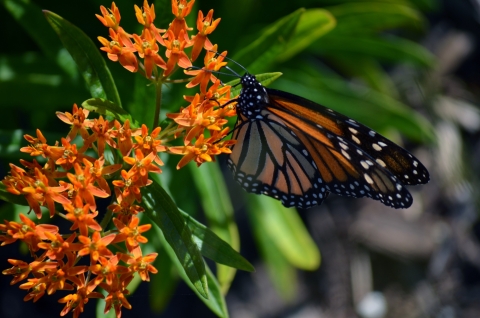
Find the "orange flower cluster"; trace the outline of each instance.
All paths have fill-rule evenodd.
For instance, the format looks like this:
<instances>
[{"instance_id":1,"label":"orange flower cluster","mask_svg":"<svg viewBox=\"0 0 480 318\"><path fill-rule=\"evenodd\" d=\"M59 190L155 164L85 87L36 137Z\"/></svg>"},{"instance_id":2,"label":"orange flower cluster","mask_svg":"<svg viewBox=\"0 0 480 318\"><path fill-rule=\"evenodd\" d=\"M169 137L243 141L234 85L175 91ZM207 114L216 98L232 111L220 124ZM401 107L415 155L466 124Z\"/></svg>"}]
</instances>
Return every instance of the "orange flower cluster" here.
<instances>
[{"instance_id":1,"label":"orange flower cluster","mask_svg":"<svg viewBox=\"0 0 480 318\"><path fill-rule=\"evenodd\" d=\"M134 203L141 201L140 188L152 183L148 178L148 172L160 173L161 161L157 153L167 150L157 138L159 127L151 135L144 124L141 129L131 130L128 120L122 125L117 121L110 123L101 116L97 119L87 119L89 112L74 105L72 113L57 112L57 116L72 127L69 134L61 140L61 145L49 145L39 129L36 137L24 135L30 145L20 150L33 156L44 158L45 164L41 165L35 160L31 162L21 160L23 168L11 164L11 172L2 182L10 193L24 196L38 218L42 216L41 206L46 206L51 217L58 215L71 222L70 233L61 234L57 225L38 225L21 213L19 222L5 221L0 227L2 246L21 240L27 245L34 259L30 264L19 260L9 259L12 268L3 271L3 275L13 275L12 284L28 279L19 287L28 291L24 299L36 301L46 293L50 295L59 289L76 291L58 301L66 304L60 315L73 311L75 318L79 315L90 298L105 298L96 289L100 287L107 291L105 313L114 307L118 318L121 314L121 307L132 308L125 297L128 293L127 286L137 272L144 281L149 281L149 274L158 272L151 264L156 259L156 252L143 257L140 243L146 243L147 239L141 234L151 228L151 224L139 225L137 214L144 209ZM97 222L98 212L95 198L105 198L112 195L107 179L117 175L123 164L105 165L104 154L108 145L113 152L116 148L124 156L123 161L133 167L127 171L122 169L119 180L112 180L116 199L108 208L115 216L112 227L108 232ZM70 143L78 134L84 142L78 150L77 145ZM75 265L81 257L89 257L90 265ZM85 153L94 149L100 158L96 159ZM118 244L124 242L124 249Z\"/></svg>"},{"instance_id":2,"label":"orange flower cluster","mask_svg":"<svg viewBox=\"0 0 480 318\"><path fill-rule=\"evenodd\" d=\"M141 188L150 185L149 173L161 173L162 161L158 154L162 152L183 155L176 168L182 167L192 160L198 164L215 160L216 155L229 152L234 141L224 139L229 133L227 118L237 115L231 98L230 87L224 85L211 73L226 65L224 59L227 53L217 54L217 45L213 45L207 37L217 26L221 19L213 20L213 9L205 16L200 10L197 21L198 34L191 36L185 17L191 12L194 0L172 0L173 21L166 30L154 26L155 14L154 7L145 1L142 9L135 5L136 18L144 27L141 34L128 34L120 25L120 13L114 2L109 10L102 6L98 18L109 30L111 40L98 37L111 61L117 61L131 72L142 71L145 77L157 85L172 81L167 78L180 67L189 76L187 88L199 86L201 91L193 96L183 97L190 104L176 113L167 116L174 121L163 131L158 126L150 133L146 125L134 130L127 119L123 124L116 120L110 121L103 117L88 119L89 111L74 104L72 112L57 112L57 118L71 126L68 136L50 145L40 130L36 130L36 136L24 135L28 144L20 150L40 159L31 161L21 160L22 167L11 164L11 171L2 182L11 194L24 196L28 204L38 218L42 217L42 207L46 207L51 217L57 215L71 222L70 233L63 233L54 225L37 224L21 213L19 222L7 221L0 225L0 245L22 241L27 245L34 260L29 263L19 260L9 259L12 268L2 271L6 275L13 275L12 284L27 280L19 286L28 292L24 299L36 301L46 294L50 295L59 290L74 291L58 301L65 304L61 316L71 312L77 318L90 298L106 298L105 313L113 307L117 317L121 317L121 307L132 308L126 298L128 285L136 272L145 281L149 281L149 274L158 272L151 264L156 259L156 253L143 256L140 244L148 241L142 234L151 228L151 224L139 225L138 213L143 212ZM98 222L97 198L113 198L102 221ZM193 69L192 64L199 56L202 49L206 50L203 68ZM166 142L182 137L183 146L168 146ZM88 265L77 265L81 257L89 258ZM105 297L98 290L99 286L108 293ZM188 55L185 48L191 48ZM105 158L113 158L111 163Z\"/></svg>"},{"instance_id":3,"label":"orange flower cluster","mask_svg":"<svg viewBox=\"0 0 480 318\"><path fill-rule=\"evenodd\" d=\"M231 152L229 147L234 144L233 140L224 140L229 134L229 127L224 127L228 122L226 118L236 115L234 103L221 107L231 100L230 92L231 86L221 86L221 82L211 73L219 70L228 63L224 62L227 51L217 55L217 45L213 45L207 36L215 30L221 19L213 19L213 10L210 10L206 16L199 10L197 20L197 34L189 36L189 32L193 29L188 27L185 18L192 10L194 0L172 0L172 11L175 17L168 29L159 29L154 24L155 16L154 5L149 6L146 0L142 9L135 5L136 19L144 26L143 33L130 35L120 26L120 12L114 3L109 11L101 6L103 16L97 15L100 21L109 29L111 41L99 36L99 41L105 46L100 49L106 51L111 61L118 61L131 72L135 72L139 69L138 65L145 70L146 77L152 81L162 81L169 82L166 78L172 74L178 67L184 69L185 74L194 76L187 85L188 89L200 85L200 93L192 97L184 97L190 104L178 113L166 115L178 124L173 138L184 137L184 146L168 147L167 152L184 156L177 165L178 170L192 160L199 165L205 162L214 161L216 155ZM204 60L204 65L202 69L192 70L192 62L198 58L203 48L207 50ZM161 47L164 47L164 52L167 62L161 57ZM144 60L143 64L139 62L134 53ZM185 50L191 47L191 51L188 55ZM159 72L158 68L162 69L163 73Z\"/></svg>"}]
</instances>

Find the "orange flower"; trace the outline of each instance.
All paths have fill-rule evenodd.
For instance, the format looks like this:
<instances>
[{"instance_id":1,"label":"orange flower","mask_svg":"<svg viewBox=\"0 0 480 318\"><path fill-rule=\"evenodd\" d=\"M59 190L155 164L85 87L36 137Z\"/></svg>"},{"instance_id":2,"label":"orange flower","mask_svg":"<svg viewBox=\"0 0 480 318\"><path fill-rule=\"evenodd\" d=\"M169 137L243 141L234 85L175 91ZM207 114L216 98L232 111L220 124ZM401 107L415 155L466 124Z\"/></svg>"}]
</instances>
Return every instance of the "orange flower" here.
<instances>
[{"instance_id":1,"label":"orange flower","mask_svg":"<svg viewBox=\"0 0 480 318\"><path fill-rule=\"evenodd\" d=\"M88 268L96 275L97 275L96 279L99 284L105 279L106 285L112 285L114 280L117 279L117 275L121 275L124 274L129 273L129 269L126 266L118 265L119 259L117 255L113 256L108 259L100 255L98 259L99 264L92 265Z\"/></svg>"},{"instance_id":2,"label":"orange flower","mask_svg":"<svg viewBox=\"0 0 480 318\"><path fill-rule=\"evenodd\" d=\"M93 164L89 161L85 159L83 161L85 167L89 169L90 174L94 182L96 182L101 189L109 195L111 194L110 188L107 182L103 176L105 175L109 175L119 170L123 166L120 164L116 164L103 167L105 160L103 156L102 156L93 163Z\"/></svg>"},{"instance_id":3,"label":"orange flower","mask_svg":"<svg viewBox=\"0 0 480 318\"><path fill-rule=\"evenodd\" d=\"M88 138L89 134L87 130L92 124L92 120L87 120L88 114L89 116L89 111L81 107L79 108L75 103L72 110L72 114L68 112L62 113L64 112L56 112L57 117L65 123L73 126L72 127L69 133L66 138L69 141L73 140L78 133L79 133L84 140Z\"/></svg>"},{"instance_id":4,"label":"orange flower","mask_svg":"<svg viewBox=\"0 0 480 318\"><path fill-rule=\"evenodd\" d=\"M113 304L117 318L120 318L121 314L121 308L124 307L128 309L132 308L131 304L128 301L125 296L129 294L129 292L126 288L134 277L130 274L125 274L113 280L112 284L101 283L100 286L109 293L105 299L106 303L104 313L107 314L110 310Z\"/></svg>"},{"instance_id":5,"label":"orange flower","mask_svg":"<svg viewBox=\"0 0 480 318\"><path fill-rule=\"evenodd\" d=\"M176 65L182 68L187 68L193 66L190 60L184 51L185 47L188 47L189 43L184 37L185 31L182 29L177 37L175 36L172 30L167 31L167 36L168 40L165 40L166 47L167 49L165 54L168 58L166 68L164 72L164 76L166 77L172 73Z\"/></svg>"},{"instance_id":6,"label":"orange flower","mask_svg":"<svg viewBox=\"0 0 480 318\"><path fill-rule=\"evenodd\" d=\"M85 202L89 204L91 211L96 210L96 204L94 196L105 198L109 196L108 193L98 188L93 185L94 178L90 169L88 166L83 169L81 167L78 163L75 163L74 168L76 174L67 173L67 177L73 185L74 189L77 193L77 197L82 198Z\"/></svg>"},{"instance_id":7,"label":"orange flower","mask_svg":"<svg viewBox=\"0 0 480 318\"><path fill-rule=\"evenodd\" d=\"M212 71L218 71L228 63L223 61L228 51L221 52L223 53L217 56L217 44L211 49L213 50L207 52L204 59L205 67L200 70L193 70L185 71L185 74L192 75L196 76L185 87L190 88L197 86L196 85L200 84L200 90L202 94L206 94L206 89L208 84L210 80L214 83L218 80L212 73Z\"/></svg>"},{"instance_id":8,"label":"orange flower","mask_svg":"<svg viewBox=\"0 0 480 318\"><path fill-rule=\"evenodd\" d=\"M123 198L129 201L134 199L141 203L141 196L140 187L147 186L154 181L148 180L147 184L142 184L139 180L139 175L133 174L126 171L122 169L121 174L123 180L115 180L111 183L116 187L123 188L122 194Z\"/></svg>"},{"instance_id":9,"label":"orange flower","mask_svg":"<svg viewBox=\"0 0 480 318\"><path fill-rule=\"evenodd\" d=\"M192 29L188 27L185 18L191 11L194 4L195 0L191 0L191 1L187 3L187 0L172 0L172 12L175 16L174 21L170 25L168 31L172 31L174 35L179 38L181 37L185 37L185 40L188 40L188 31Z\"/></svg>"},{"instance_id":10,"label":"orange flower","mask_svg":"<svg viewBox=\"0 0 480 318\"><path fill-rule=\"evenodd\" d=\"M158 254L156 253L151 253L145 256L142 256L142 251L140 247L135 247L131 252L132 256L127 255L125 254L121 254L121 259L129 265L129 267L132 272L138 272L138 273L143 281L149 281L149 272L155 274L159 271L152 265L150 263L154 262Z\"/></svg>"},{"instance_id":11,"label":"orange flower","mask_svg":"<svg viewBox=\"0 0 480 318\"><path fill-rule=\"evenodd\" d=\"M156 155L155 151L151 153L145 157L141 150L137 149L135 152L135 158L129 157L125 157L123 158L126 163L133 166L129 172L133 179L136 174L140 183L146 185L148 182L148 173L150 172L157 173L161 173L160 168L152 163Z\"/></svg>"},{"instance_id":12,"label":"orange flower","mask_svg":"<svg viewBox=\"0 0 480 318\"><path fill-rule=\"evenodd\" d=\"M43 135L39 129L36 129L37 138L33 137L29 135L24 135L24 137L31 145L27 147L22 147L20 150L21 152L30 153L31 156L38 156L40 155L45 158L56 160L63 155L63 147L50 146L46 143L46 139Z\"/></svg>"},{"instance_id":13,"label":"orange flower","mask_svg":"<svg viewBox=\"0 0 480 318\"><path fill-rule=\"evenodd\" d=\"M201 134L196 141L194 146L179 146L169 147L170 153L184 155L177 165L177 169L180 169L192 160L196 162L198 167L205 162L209 162L214 161L214 157L211 156L217 155L225 151L225 147L220 148L216 145L211 143L205 139L203 134Z\"/></svg>"},{"instance_id":14,"label":"orange flower","mask_svg":"<svg viewBox=\"0 0 480 318\"><path fill-rule=\"evenodd\" d=\"M86 236L88 235L88 230L89 228L96 231L101 231L102 229L100 225L96 222L95 218L98 214L97 210L96 212L90 213L90 208L89 204L83 205L81 198L77 196L74 201L75 205L69 204L64 204L63 207L67 211L66 218L74 224L70 228L70 230L74 230L79 229L81 235Z\"/></svg>"},{"instance_id":15,"label":"orange flower","mask_svg":"<svg viewBox=\"0 0 480 318\"><path fill-rule=\"evenodd\" d=\"M13 267L2 271L2 274L7 275L13 275L14 277L10 283L12 286L18 282L27 278L30 273L35 273L35 274L43 272L47 269L53 269L57 267L57 262L46 262L34 261L30 263L27 263L23 261L11 259L8 259L8 262L13 265Z\"/></svg>"},{"instance_id":16,"label":"orange flower","mask_svg":"<svg viewBox=\"0 0 480 318\"><path fill-rule=\"evenodd\" d=\"M23 214L20 214L21 223L10 221L5 221L5 224L1 224L1 231L7 235L5 235L0 237L0 241L2 241L2 246L15 242L16 240L20 240L27 244L31 252L36 252L39 248L38 244L43 240L47 239L49 234L54 234L58 233L58 227L53 225L45 224L37 225L29 218Z\"/></svg>"},{"instance_id":17,"label":"orange flower","mask_svg":"<svg viewBox=\"0 0 480 318\"><path fill-rule=\"evenodd\" d=\"M47 288L48 277L44 276L40 278L38 278L28 279L28 282L20 285L19 288L22 289L26 290L31 289L31 291L25 296L23 300L26 301L33 299L33 302L35 302L39 299L44 295Z\"/></svg>"},{"instance_id":18,"label":"orange flower","mask_svg":"<svg viewBox=\"0 0 480 318\"><path fill-rule=\"evenodd\" d=\"M131 251L141 243L147 243L148 239L140 234L147 231L151 228L152 224L146 224L138 226L140 219L134 215L131 220L128 226L119 220L115 218L112 220L120 232L115 239L114 242L119 242L126 241L127 250Z\"/></svg>"},{"instance_id":19,"label":"orange flower","mask_svg":"<svg viewBox=\"0 0 480 318\"><path fill-rule=\"evenodd\" d=\"M79 249L78 255L81 256L90 255L92 265L96 263L100 256L107 257L112 257L113 253L106 247L115 239L116 234L111 234L101 237L100 232L97 231L93 233L91 240L88 236L79 235L78 239L84 246L80 251Z\"/></svg>"},{"instance_id":20,"label":"orange flower","mask_svg":"<svg viewBox=\"0 0 480 318\"><path fill-rule=\"evenodd\" d=\"M64 240L60 234L56 233L45 232L45 235L50 242L50 243L45 242L41 242L37 244L39 248L47 250L46 256L53 260L62 260L67 252L77 251L83 246L78 243L72 243L76 236L75 233L69 236L67 240Z\"/></svg>"},{"instance_id":21,"label":"orange flower","mask_svg":"<svg viewBox=\"0 0 480 318\"><path fill-rule=\"evenodd\" d=\"M162 145L162 141L157 138L161 130L160 127L155 128L149 136L148 131L148 127L144 124L142 124L141 130L140 134L134 137L136 142L134 146L135 149L140 149L144 155L148 155L151 153L155 154L154 162L159 165L164 165L157 153L166 151L166 147Z\"/></svg>"},{"instance_id":22,"label":"orange flower","mask_svg":"<svg viewBox=\"0 0 480 318\"><path fill-rule=\"evenodd\" d=\"M123 156L127 156L130 152L133 147L132 136L136 136L136 135L140 134L140 129L136 129L132 131L130 127L130 121L127 119L122 126L116 119L113 124L115 129L111 131L112 135L117 139L118 148Z\"/></svg>"},{"instance_id":23,"label":"orange flower","mask_svg":"<svg viewBox=\"0 0 480 318\"><path fill-rule=\"evenodd\" d=\"M197 30L200 32L194 36L193 41L194 41L193 48L191 53L192 61L195 61L200 53L202 48L204 48L207 50L212 50L213 46L209 39L208 40L207 35L212 33L215 29L219 23L221 19L219 18L212 22L213 18L213 14L214 10L212 8L204 19L203 12L199 9L197 20Z\"/></svg>"},{"instance_id":24,"label":"orange flower","mask_svg":"<svg viewBox=\"0 0 480 318\"><path fill-rule=\"evenodd\" d=\"M96 292L92 292L98 285L96 280L91 280L87 285L86 283L84 274L78 275L78 279L75 280L77 285L77 292L74 294L70 294L62 298L57 302L62 303L67 303L59 315L64 316L73 309L73 317L76 318L83 312L84 306L90 298L104 298L103 294Z\"/></svg>"},{"instance_id":25,"label":"orange flower","mask_svg":"<svg viewBox=\"0 0 480 318\"><path fill-rule=\"evenodd\" d=\"M135 34L133 35L135 42L134 46L137 50L139 56L144 59L144 64L146 76L150 80L152 76L152 72L155 72L156 75L157 73L156 65L157 66L163 69L166 69L166 64L165 62L158 53L159 47L157 43L155 38L148 29L144 29L142 33L141 37Z\"/></svg>"},{"instance_id":26,"label":"orange flower","mask_svg":"<svg viewBox=\"0 0 480 318\"><path fill-rule=\"evenodd\" d=\"M48 179L39 169L35 169L35 182L29 186L23 188L22 191L25 195L25 197L30 206L34 211L38 218L41 218L41 212L39 204L46 205L50 212L50 218L55 214L55 207L54 202L57 202L63 204L69 203L70 201L60 194L66 190L68 190L63 186L53 187L49 187Z\"/></svg>"},{"instance_id":27,"label":"orange flower","mask_svg":"<svg viewBox=\"0 0 480 318\"><path fill-rule=\"evenodd\" d=\"M152 4L150 8L147 1L148 0L144 0L143 8L143 12L137 5L134 5L135 13L137 20L140 24L144 25L144 28L149 30L153 34L155 38L161 45L165 45L163 38L160 35L160 33L163 33L167 30L163 29L157 29L153 23L155 19L155 15L154 4Z\"/></svg>"},{"instance_id":28,"label":"orange flower","mask_svg":"<svg viewBox=\"0 0 480 318\"><path fill-rule=\"evenodd\" d=\"M103 37L96 37L102 44L104 46L99 49L106 52L109 59L115 62L119 61L122 66L126 69L131 72L137 72L138 68L138 62L136 57L134 53L136 50L130 40L125 41L125 37L111 29L110 27L109 32L111 41Z\"/></svg>"},{"instance_id":29,"label":"orange flower","mask_svg":"<svg viewBox=\"0 0 480 318\"><path fill-rule=\"evenodd\" d=\"M119 24L121 19L120 12L118 8L114 2L112 2L111 9L107 9L102 5L100 8L102 15L102 16L95 14L96 16L106 27L111 28L115 30L119 27Z\"/></svg>"},{"instance_id":30,"label":"orange flower","mask_svg":"<svg viewBox=\"0 0 480 318\"><path fill-rule=\"evenodd\" d=\"M115 192L118 203L114 203L107 207L112 211L112 212L118 214L118 219L124 223L130 222L131 218L139 213L145 211L142 207L133 204L133 199L131 198L124 199L121 191L117 188L115 188Z\"/></svg>"},{"instance_id":31,"label":"orange flower","mask_svg":"<svg viewBox=\"0 0 480 318\"><path fill-rule=\"evenodd\" d=\"M93 142L97 142L98 155L102 156L104 152L106 143L113 148L117 148L116 143L112 140L113 135L111 133L109 121L103 119L103 116L101 116L97 119L94 119L94 122L91 129L92 129L93 134L85 141L83 146L80 152L85 152L90 146Z\"/></svg>"}]
</instances>

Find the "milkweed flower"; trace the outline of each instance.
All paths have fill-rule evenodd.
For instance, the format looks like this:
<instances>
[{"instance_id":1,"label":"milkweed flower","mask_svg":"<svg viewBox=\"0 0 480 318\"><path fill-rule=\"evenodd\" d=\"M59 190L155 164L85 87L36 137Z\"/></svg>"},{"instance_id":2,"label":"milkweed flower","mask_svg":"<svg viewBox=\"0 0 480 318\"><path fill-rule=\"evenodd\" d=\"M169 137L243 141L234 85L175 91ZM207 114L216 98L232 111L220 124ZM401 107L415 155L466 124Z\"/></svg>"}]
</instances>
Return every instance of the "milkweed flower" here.
<instances>
[{"instance_id":1,"label":"milkweed flower","mask_svg":"<svg viewBox=\"0 0 480 318\"><path fill-rule=\"evenodd\" d=\"M118 62L128 71L141 74L160 91L164 83L189 82L186 87L192 89L199 86L199 92L184 96L187 106L167 115L168 124L150 126L135 121L124 113L118 114L115 109L90 108L89 100L80 107L74 104L70 111L56 111L59 122L67 125L68 133L52 143L39 128L34 135L24 135L27 145L19 149L30 156L32 160L20 160L21 166L10 164L10 172L2 181L8 195L24 197L32 215L20 214L18 222L6 220L0 224L0 246L22 242L26 244L30 253L31 261L8 259L12 267L1 272L12 277L11 285L20 283L20 288L25 291L24 301L36 301L59 290L70 290L69 294L58 300L64 305L61 316L71 312L78 318L91 298L105 298L105 314L114 308L116 316L120 318L122 308L130 309L128 285L137 273L143 281L150 281L150 275L159 272L152 264L156 259L157 253L145 254L142 248L148 241L145 233L153 227L150 223L141 224L142 202L142 189L152 184L151 173L162 173L162 153L181 156L177 169L192 161L198 165L216 160L217 155L230 153L235 140L229 140L228 118L236 115L235 103L231 101L231 87L223 84L212 74L225 66L226 51L216 55L218 46L211 43L208 37L218 26L221 18L213 19L213 9L205 17L200 10L197 16L197 34L193 34L185 19L192 11L195 0L171 0L172 22L162 30L155 25L155 6L144 0L142 7L134 5L135 15L142 28L140 34L128 33L122 28L120 11L114 2L108 9L101 5L97 18L108 30L109 39L98 36L101 47L111 61ZM50 224L40 224L29 217L40 219L46 210L51 218L60 217L70 224L64 229ZM203 68L190 69L203 50L206 49ZM106 209L98 202L100 198L112 200ZM177 70L181 76L192 76L187 79L170 79ZM92 117L91 109L102 114ZM99 292L101 288L106 292L106 296Z\"/></svg>"}]
</instances>

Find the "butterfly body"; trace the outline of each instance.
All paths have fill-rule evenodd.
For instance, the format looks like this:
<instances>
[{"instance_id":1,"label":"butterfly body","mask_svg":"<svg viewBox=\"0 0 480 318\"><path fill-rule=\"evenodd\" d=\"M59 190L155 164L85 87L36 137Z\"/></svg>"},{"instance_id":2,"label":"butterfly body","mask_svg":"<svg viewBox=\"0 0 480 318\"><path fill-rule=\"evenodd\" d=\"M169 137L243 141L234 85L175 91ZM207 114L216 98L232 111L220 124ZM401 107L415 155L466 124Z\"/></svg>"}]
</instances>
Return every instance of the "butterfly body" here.
<instances>
[{"instance_id":1,"label":"butterfly body","mask_svg":"<svg viewBox=\"0 0 480 318\"><path fill-rule=\"evenodd\" d=\"M282 205L306 208L320 204L330 192L345 196L360 197L369 197L395 208L408 208L412 202L412 197L404 185L425 184L429 179L428 171L418 160L405 150L369 128L347 117L304 98L285 92L263 87L253 75L245 74L241 79L242 90L237 100L237 110L238 118L233 138L238 140L227 163L235 176L234 177L247 192L267 195L282 201Z\"/></svg>"}]
</instances>

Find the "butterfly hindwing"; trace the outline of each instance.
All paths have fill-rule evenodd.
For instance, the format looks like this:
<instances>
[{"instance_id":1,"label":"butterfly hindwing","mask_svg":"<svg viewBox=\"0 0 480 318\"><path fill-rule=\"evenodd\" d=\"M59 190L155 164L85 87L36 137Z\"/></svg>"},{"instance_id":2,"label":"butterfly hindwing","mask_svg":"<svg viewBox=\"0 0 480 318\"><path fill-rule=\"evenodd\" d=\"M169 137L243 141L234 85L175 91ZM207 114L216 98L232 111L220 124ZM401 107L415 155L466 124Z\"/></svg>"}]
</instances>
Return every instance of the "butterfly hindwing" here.
<instances>
[{"instance_id":1,"label":"butterfly hindwing","mask_svg":"<svg viewBox=\"0 0 480 318\"><path fill-rule=\"evenodd\" d=\"M326 188L319 183L319 174L311 157L299 139L274 115L266 113L262 120L248 120L240 115L238 121L235 133L233 137L237 142L232 151L228 164L233 173L236 180L247 192L267 195L282 201L283 205L288 206L307 207L320 204L326 196Z\"/></svg>"}]
</instances>

